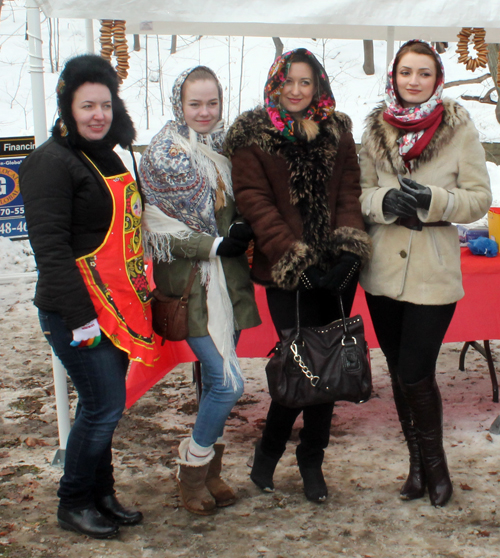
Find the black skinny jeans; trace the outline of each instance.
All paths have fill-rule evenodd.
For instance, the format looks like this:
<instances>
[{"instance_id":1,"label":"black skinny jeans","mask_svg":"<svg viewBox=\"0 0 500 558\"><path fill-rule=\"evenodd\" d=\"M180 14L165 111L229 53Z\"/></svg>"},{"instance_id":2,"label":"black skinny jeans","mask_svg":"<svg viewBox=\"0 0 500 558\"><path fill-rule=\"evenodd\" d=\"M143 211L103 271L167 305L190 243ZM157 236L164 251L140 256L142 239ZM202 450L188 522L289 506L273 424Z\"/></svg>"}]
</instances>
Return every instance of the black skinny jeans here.
<instances>
[{"instance_id":1,"label":"black skinny jeans","mask_svg":"<svg viewBox=\"0 0 500 558\"><path fill-rule=\"evenodd\" d=\"M456 303L444 305L418 305L407 302L399 301L383 296L376 296L366 293L366 298L377 339L390 367L397 371L399 377L404 384L413 384L435 373L435 368L441 345L454 313L456 307Z\"/></svg>"},{"instance_id":2,"label":"black skinny jeans","mask_svg":"<svg viewBox=\"0 0 500 558\"><path fill-rule=\"evenodd\" d=\"M266 455L279 459L285 450L286 444L290 437L294 423L298 416L303 413L304 426L300 432L300 442L296 452L299 465L306 468L321 466L324 455L324 451L329 442L331 421L333 413L334 403L309 406L302 408L291 408L285 407L275 402L271 402L266 421L261 443L261 449ZM340 318L337 297L331 291L320 289L314 289L300 294L300 320L302 326L322 326ZM296 319L296 291L287 291L276 288L269 288L266 292L271 317L277 330L285 329L294 327ZM350 313L357 285L357 277L342 295L343 304L346 315Z\"/></svg>"}]
</instances>

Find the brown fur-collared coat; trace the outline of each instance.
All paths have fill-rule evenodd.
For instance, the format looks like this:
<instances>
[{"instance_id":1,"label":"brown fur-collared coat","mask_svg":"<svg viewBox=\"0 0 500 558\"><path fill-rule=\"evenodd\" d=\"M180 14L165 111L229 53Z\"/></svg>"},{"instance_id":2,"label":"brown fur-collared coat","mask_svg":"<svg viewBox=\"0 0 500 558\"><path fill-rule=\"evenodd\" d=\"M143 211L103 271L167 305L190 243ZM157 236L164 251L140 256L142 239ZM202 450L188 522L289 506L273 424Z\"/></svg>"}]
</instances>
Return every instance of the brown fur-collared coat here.
<instances>
[{"instance_id":1,"label":"brown fur-collared coat","mask_svg":"<svg viewBox=\"0 0 500 558\"><path fill-rule=\"evenodd\" d=\"M382 206L383 198L391 188L399 188L398 173L430 188L433 195L429 210L417 209L418 217L424 223L447 221L455 223L471 223L484 216L491 204L491 194L484 153L476 130L467 111L453 100L444 99L443 120L430 142L419 157L411 161L411 172L406 169L402 158L399 154L397 140L401 132L383 120L384 104L380 105L368 116L360 153L361 180L362 192L361 198L363 214L373 241L373 253L370 261L361 272L360 283L367 292L417 304L439 305L455 302L464 296L461 278L458 232L455 226L425 227L419 232L395 224L396 216L383 215Z\"/></svg>"},{"instance_id":2,"label":"brown fur-collared coat","mask_svg":"<svg viewBox=\"0 0 500 558\"><path fill-rule=\"evenodd\" d=\"M335 263L341 250L353 252L366 262L370 252L370 237L365 233L360 204L359 168L351 128L351 121L347 115L337 112L321 123L319 133L313 140L299 139L294 142L287 140L274 126L264 109L258 108L241 115L229 130L224 148L232 163L233 188L238 209L252 227L255 234L255 245L252 272L253 281L266 285L273 285L289 290L296 288L301 274L308 267L314 264L326 270Z\"/></svg>"}]
</instances>

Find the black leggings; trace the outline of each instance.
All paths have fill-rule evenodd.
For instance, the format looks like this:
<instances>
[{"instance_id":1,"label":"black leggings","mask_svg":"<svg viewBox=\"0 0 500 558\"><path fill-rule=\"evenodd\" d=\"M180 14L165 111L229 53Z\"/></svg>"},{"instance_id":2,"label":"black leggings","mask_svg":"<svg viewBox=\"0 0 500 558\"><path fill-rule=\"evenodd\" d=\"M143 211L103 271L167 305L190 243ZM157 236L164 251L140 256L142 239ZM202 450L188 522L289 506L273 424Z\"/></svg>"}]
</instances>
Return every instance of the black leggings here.
<instances>
[{"instance_id":1,"label":"black leggings","mask_svg":"<svg viewBox=\"0 0 500 558\"><path fill-rule=\"evenodd\" d=\"M454 313L456 303L441 305L418 305L407 302L399 301L383 296L376 296L366 293L366 298L377 339L390 367L396 370L403 383L408 384L413 384L435 373L436 363L441 345Z\"/></svg>"},{"instance_id":2,"label":"black leggings","mask_svg":"<svg viewBox=\"0 0 500 558\"><path fill-rule=\"evenodd\" d=\"M279 460L285 450L286 444L291 434L296 419L302 411L304 426L299 433L301 442L296 451L298 463L302 467L314 467L321 466L324 454L324 449L328 446L334 405L330 403L299 408L291 408L285 407L275 402L271 402L261 443L261 448L264 453ZM329 291L317 289L300 293L300 317L301 325L308 326L322 326L340 318L337 297ZM296 292L273 288L269 288L266 292L271 317L277 330L295 327L296 311ZM357 285L357 280L353 280L342 296L343 303L346 316L350 313Z\"/></svg>"}]
</instances>

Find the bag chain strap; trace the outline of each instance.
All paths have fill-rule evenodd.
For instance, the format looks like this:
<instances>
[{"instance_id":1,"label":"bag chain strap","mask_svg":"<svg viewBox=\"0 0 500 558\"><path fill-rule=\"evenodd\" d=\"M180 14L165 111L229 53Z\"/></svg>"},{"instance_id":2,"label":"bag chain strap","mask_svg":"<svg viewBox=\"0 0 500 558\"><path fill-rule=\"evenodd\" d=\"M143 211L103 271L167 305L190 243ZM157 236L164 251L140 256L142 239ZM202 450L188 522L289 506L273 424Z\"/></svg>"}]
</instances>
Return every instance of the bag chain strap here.
<instances>
[{"instance_id":1,"label":"bag chain strap","mask_svg":"<svg viewBox=\"0 0 500 558\"><path fill-rule=\"evenodd\" d=\"M305 376L309 379L312 386L315 387L320 378L312 373L304 362L301 356L298 351L298 348L294 340L290 346L290 350L292 351L294 360L298 364Z\"/></svg>"},{"instance_id":2,"label":"bag chain strap","mask_svg":"<svg viewBox=\"0 0 500 558\"><path fill-rule=\"evenodd\" d=\"M299 292L297 289L296 298L296 323L297 333L294 340L290 346L290 350L292 351L294 360L301 369L305 376L309 379L312 386L316 387L320 377L313 374L304 362L298 350L296 342L300 337L300 322L299 305L300 297ZM338 298L339 308L341 312L343 325L344 335L341 343L344 344L346 336L352 337L349 332L347 325L342 299L340 294L338 294ZM356 342L355 338L352 339Z\"/></svg>"}]
</instances>

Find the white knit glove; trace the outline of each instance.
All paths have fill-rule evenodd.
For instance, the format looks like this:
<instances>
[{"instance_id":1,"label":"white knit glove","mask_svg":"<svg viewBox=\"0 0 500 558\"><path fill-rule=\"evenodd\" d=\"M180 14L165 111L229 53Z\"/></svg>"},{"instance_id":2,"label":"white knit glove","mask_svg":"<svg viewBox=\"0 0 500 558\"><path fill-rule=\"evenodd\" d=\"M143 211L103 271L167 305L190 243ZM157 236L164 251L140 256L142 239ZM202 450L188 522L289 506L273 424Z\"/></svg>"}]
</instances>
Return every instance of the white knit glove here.
<instances>
[{"instance_id":1,"label":"white knit glove","mask_svg":"<svg viewBox=\"0 0 500 558\"><path fill-rule=\"evenodd\" d=\"M88 347L92 348L98 345L101 339L101 333L97 318L79 328L72 330L73 336L73 341L69 344L73 347Z\"/></svg>"}]
</instances>

